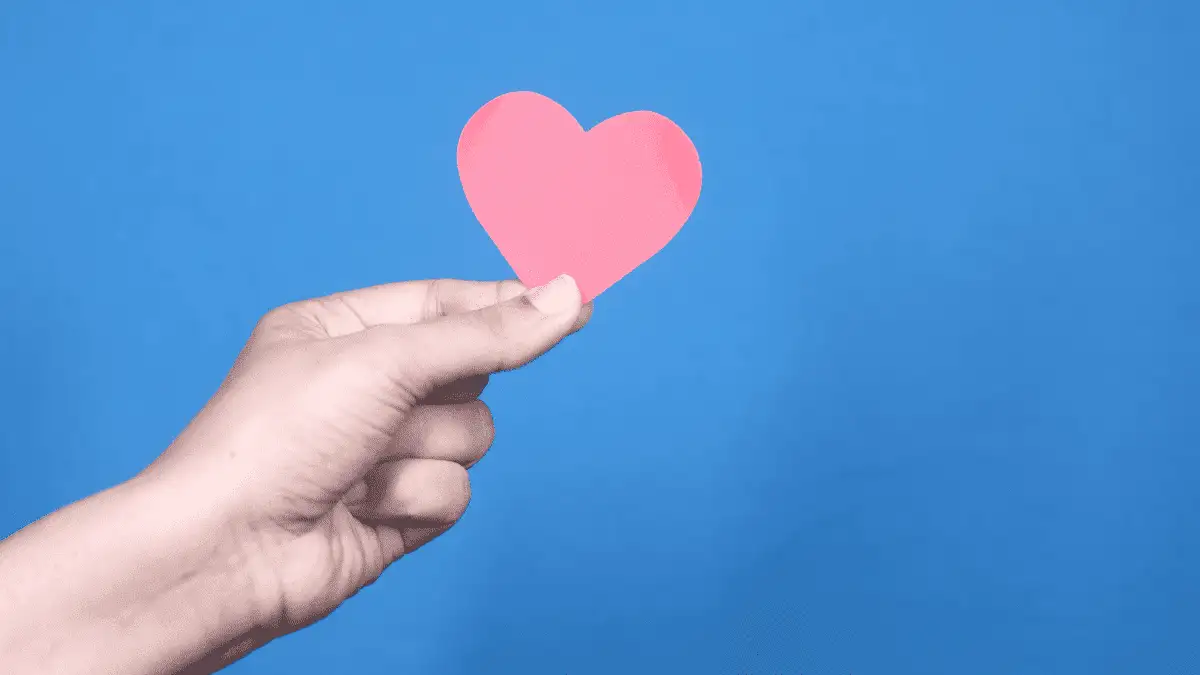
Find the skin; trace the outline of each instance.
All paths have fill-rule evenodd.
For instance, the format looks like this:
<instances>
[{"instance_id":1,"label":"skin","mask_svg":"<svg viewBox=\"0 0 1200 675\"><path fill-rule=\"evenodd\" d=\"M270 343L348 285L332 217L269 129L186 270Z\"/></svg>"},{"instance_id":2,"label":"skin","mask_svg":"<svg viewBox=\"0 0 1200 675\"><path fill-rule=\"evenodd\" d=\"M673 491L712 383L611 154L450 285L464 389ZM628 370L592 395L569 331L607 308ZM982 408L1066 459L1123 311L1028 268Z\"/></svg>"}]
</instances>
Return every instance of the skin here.
<instances>
[{"instance_id":1,"label":"skin","mask_svg":"<svg viewBox=\"0 0 1200 675\"><path fill-rule=\"evenodd\" d=\"M10 675L51 673L146 674L213 672L272 640L316 622L380 576L389 565L437 537L460 519L471 497L467 469L484 455L495 434L490 412L478 398L492 373L517 368L540 356L586 323L591 313L569 276L530 291L517 282L422 281L390 284L287 305L268 313L259 323L222 386L194 420L158 459L133 479L54 512L0 543L0 671Z\"/></svg>"}]
</instances>

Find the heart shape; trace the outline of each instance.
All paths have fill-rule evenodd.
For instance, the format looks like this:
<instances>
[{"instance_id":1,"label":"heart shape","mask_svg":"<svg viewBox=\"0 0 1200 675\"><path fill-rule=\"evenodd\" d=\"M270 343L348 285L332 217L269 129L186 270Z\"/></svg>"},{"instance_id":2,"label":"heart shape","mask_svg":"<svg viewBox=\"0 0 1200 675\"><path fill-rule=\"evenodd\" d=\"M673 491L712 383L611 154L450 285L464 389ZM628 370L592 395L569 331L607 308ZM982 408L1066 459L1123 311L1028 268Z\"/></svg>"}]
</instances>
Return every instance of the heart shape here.
<instances>
[{"instance_id":1,"label":"heart shape","mask_svg":"<svg viewBox=\"0 0 1200 675\"><path fill-rule=\"evenodd\" d=\"M615 116L586 131L562 105L534 92L512 92L489 101L472 116L461 133L457 153L459 175L471 210L522 282L532 288L567 272L577 281L585 302L594 298L660 251L680 230L698 202L701 184L701 166L695 146L680 128L664 116L643 110Z\"/></svg>"}]
</instances>

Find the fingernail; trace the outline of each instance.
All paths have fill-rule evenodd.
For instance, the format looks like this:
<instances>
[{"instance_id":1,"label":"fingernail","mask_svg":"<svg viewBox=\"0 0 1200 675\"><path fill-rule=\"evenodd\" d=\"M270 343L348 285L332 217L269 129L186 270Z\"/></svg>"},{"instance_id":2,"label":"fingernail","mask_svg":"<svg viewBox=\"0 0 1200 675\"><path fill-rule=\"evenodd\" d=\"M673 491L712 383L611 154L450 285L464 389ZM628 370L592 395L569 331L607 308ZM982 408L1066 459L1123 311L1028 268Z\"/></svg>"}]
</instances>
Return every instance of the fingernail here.
<instances>
[{"instance_id":1,"label":"fingernail","mask_svg":"<svg viewBox=\"0 0 1200 675\"><path fill-rule=\"evenodd\" d=\"M541 286L532 289L526 292L525 297L540 311L544 314L556 314L563 313L577 309L580 302L579 291L573 278L568 275L564 274Z\"/></svg>"}]
</instances>

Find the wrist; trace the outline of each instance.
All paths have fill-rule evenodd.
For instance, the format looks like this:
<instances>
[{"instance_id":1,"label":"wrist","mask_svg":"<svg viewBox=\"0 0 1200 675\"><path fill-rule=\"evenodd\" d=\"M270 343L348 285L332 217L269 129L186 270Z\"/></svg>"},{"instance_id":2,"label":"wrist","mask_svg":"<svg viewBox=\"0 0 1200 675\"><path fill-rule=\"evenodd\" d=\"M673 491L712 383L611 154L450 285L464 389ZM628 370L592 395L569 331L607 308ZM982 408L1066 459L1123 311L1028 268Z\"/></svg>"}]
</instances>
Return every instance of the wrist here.
<instances>
[{"instance_id":1,"label":"wrist","mask_svg":"<svg viewBox=\"0 0 1200 675\"><path fill-rule=\"evenodd\" d=\"M250 556L224 518L156 477L143 476L54 512L0 544L0 604L7 606L0 624L0 669L7 673L40 672L137 673L196 672L207 663L219 668L227 651L260 637L267 622L256 606Z\"/></svg>"}]
</instances>

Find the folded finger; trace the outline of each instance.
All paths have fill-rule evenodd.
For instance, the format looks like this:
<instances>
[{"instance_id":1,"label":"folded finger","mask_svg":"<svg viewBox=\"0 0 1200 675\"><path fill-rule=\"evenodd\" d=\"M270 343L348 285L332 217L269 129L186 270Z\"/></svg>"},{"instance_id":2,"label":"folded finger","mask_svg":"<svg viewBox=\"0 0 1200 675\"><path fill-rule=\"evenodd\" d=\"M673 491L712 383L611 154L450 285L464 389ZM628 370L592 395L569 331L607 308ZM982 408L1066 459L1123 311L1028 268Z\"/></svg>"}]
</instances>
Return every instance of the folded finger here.
<instances>
[{"instance_id":1,"label":"folded finger","mask_svg":"<svg viewBox=\"0 0 1200 675\"><path fill-rule=\"evenodd\" d=\"M360 319L364 327L393 324L406 325L450 315L474 311L515 297L526 290L523 284L514 280L490 281L472 281L453 279L436 279L391 283L338 293L316 300L321 303L344 305Z\"/></svg>"},{"instance_id":2,"label":"folded finger","mask_svg":"<svg viewBox=\"0 0 1200 675\"><path fill-rule=\"evenodd\" d=\"M422 458L455 462L464 466L474 464L484 455L491 445L495 436L494 424L490 410L482 401L475 400L470 402L439 405L421 405L414 408L394 434L385 455L392 458Z\"/></svg>"},{"instance_id":3,"label":"folded finger","mask_svg":"<svg viewBox=\"0 0 1200 675\"><path fill-rule=\"evenodd\" d=\"M365 521L380 521L399 524L405 527L434 527L449 526L458 520L465 511L470 500L469 478L465 468L456 462L421 458L396 460L382 464L369 473L365 479L365 494L357 501L348 501L347 506L355 516Z\"/></svg>"}]
</instances>

